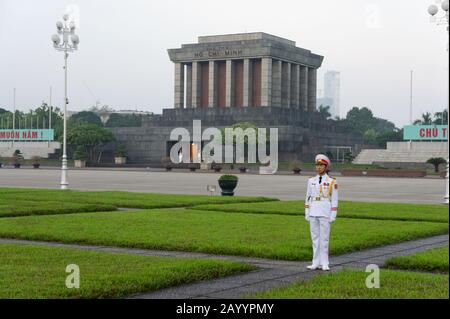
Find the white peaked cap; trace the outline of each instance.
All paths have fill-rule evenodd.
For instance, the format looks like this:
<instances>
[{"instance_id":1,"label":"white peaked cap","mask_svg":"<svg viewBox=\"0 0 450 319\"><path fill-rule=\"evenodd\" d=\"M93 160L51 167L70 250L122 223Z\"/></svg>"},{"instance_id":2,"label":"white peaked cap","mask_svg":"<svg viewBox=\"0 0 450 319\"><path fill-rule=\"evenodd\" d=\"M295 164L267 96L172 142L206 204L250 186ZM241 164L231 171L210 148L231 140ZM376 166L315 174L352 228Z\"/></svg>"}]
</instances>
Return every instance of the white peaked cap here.
<instances>
[{"instance_id":1,"label":"white peaked cap","mask_svg":"<svg viewBox=\"0 0 450 319\"><path fill-rule=\"evenodd\" d=\"M329 158L325 155L322 154L318 154L315 159L316 164L319 163L327 165L327 167L329 167L331 166L331 162Z\"/></svg>"}]
</instances>

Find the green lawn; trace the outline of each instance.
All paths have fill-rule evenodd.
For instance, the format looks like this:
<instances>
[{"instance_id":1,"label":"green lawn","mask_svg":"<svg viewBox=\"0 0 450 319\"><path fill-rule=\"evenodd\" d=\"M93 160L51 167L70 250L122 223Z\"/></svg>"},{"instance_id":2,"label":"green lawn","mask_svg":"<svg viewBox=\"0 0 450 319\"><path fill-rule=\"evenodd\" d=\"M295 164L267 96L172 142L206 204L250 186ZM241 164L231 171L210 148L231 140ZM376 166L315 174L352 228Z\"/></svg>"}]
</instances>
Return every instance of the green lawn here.
<instances>
[{"instance_id":1,"label":"green lawn","mask_svg":"<svg viewBox=\"0 0 450 319\"><path fill-rule=\"evenodd\" d=\"M0 217L8 217L32 215L66 214L75 213L89 212L112 211L117 208L113 205L106 204L80 203L57 201L36 201L14 200L16 201L0 199Z\"/></svg>"},{"instance_id":2,"label":"green lawn","mask_svg":"<svg viewBox=\"0 0 450 319\"><path fill-rule=\"evenodd\" d=\"M339 204L338 216L348 218L392 220L424 221L449 223L448 206L442 205L399 204L395 203L378 203L358 202L340 201ZM257 214L303 215L304 215L304 201L274 201L274 202L235 204L220 205L214 204L194 206L193 209L200 210L248 213Z\"/></svg>"},{"instance_id":3,"label":"green lawn","mask_svg":"<svg viewBox=\"0 0 450 319\"><path fill-rule=\"evenodd\" d=\"M0 237L101 245L204 252L210 253L251 256L290 260L309 260L311 256L311 245L309 227L303 216L263 215L197 211L186 209L154 209L137 212L117 212L64 215L32 216L0 219ZM337 254L439 234L448 233L448 225L443 223L386 221L362 219L347 219L341 218L333 225L330 252Z\"/></svg>"},{"instance_id":4,"label":"green lawn","mask_svg":"<svg viewBox=\"0 0 450 319\"><path fill-rule=\"evenodd\" d=\"M26 200L45 201L50 199L55 201L78 202L82 201L86 203L105 204L114 205L118 207L145 208L185 207L209 203L238 203L268 201L276 201L278 199L262 197L230 197L203 195L184 195L128 192L118 191L83 191L67 190L63 191L59 190L37 189L10 189L0 188L0 197L4 200Z\"/></svg>"},{"instance_id":5,"label":"green lawn","mask_svg":"<svg viewBox=\"0 0 450 319\"><path fill-rule=\"evenodd\" d=\"M0 244L0 298L97 298L122 297L141 292L146 292L191 282L225 276L254 269L252 266L236 262L198 259L187 259L143 256L97 252L63 248ZM80 269L80 289L68 289L65 284L68 275L65 271L68 264L77 264Z\"/></svg>"},{"instance_id":6,"label":"green lawn","mask_svg":"<svg viewBox=\"0 0 450 319\"><path fill-rule=\"evenodd\" d=\"M441 275L381 270L380 275L380 288L367 288L365 284L366 279L369 274L363 271L358 271L344 270L344 271L317 276L310 280L284 287L274 289L247 297L251 298L298 299L428 299L449 299L449 279L448 275Z\"/></svg>"},{"instance_id":7,"label":"green lawn","mask_svg":"<svg viewBox=\"0 0 450 319\"><path fill-rule=\"evenodd\" d=\"M440 248L430 250L419 253L409 256L396 257L386 260L386 267L394 269L401 269L419 271L434 272L449 273L449 246L447 246Z\"/></svg>"},{"instance_id":8,"label":"green lawn","mask_svg":"<svg viewBox=\"0 0 450 319\"><path fill-rule=\"evenodd\" d=\"M0 217L4 217L39 214L61 214L77 212L93 212L97 211L114 210L119 207L136 208L156 208L179 207L187 207L195 205L211 203L237 203L267 201L277 200L261 197L230 197L199 195L180 195L145 193L137 193L113 191L99 192L86 192L70 190L24 189L0 188Z\"/></svg>"}]
</instances>

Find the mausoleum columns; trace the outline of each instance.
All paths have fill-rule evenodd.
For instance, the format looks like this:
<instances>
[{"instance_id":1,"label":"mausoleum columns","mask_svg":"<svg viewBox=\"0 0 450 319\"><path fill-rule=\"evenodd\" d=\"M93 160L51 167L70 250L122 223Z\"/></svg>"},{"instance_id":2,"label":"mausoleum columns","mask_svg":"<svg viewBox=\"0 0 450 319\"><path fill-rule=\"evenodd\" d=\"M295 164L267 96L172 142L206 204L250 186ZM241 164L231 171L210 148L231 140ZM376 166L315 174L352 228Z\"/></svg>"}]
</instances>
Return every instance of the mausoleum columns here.
<instances>
[{"instance_id":1,"label":"mausoleum columns","mask_svg":"<svg viewBox=\"0 0 450 319\"><path fill-rule=\"evenodd\" d=\"M230 107L234 106L235 102L235 80L234 82L235 76L234 61L232 60L226 60L226 101L225 105L226 107Z\"/></svg>"},{"instance_id":2,"label":"mausoleum columns","mask_svg":"<svg viewBox=\"0 0 450 319\"><path fill-rule=\"evenodd\" d=\"M312 68L308 68L308 105L307 110L311 112L315 111L316 109L316 102L317 94L316 90L317 76L317 69Z\"/></svg>"},{"instance_id":3,"label":"mausoleum columns","mask_svg":"<svg viewBox=\"0 0 450 319\"><path fill-rule=\"evenodd\" d=\"M180 63L175 63L175 73L174 80L175 78L174 93L175 98L174 107L177 108L184 108L184 64Z\"/></svg>"}]
</instances>

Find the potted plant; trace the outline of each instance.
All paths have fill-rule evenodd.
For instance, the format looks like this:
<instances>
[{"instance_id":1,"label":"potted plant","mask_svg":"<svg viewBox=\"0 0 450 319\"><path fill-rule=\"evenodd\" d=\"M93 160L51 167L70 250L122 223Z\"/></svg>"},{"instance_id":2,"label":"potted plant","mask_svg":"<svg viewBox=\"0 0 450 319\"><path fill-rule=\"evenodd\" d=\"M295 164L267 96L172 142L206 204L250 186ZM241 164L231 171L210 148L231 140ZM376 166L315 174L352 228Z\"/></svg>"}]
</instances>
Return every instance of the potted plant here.
<instances>
[{"instance_id":1,"label":"potted plant","mask_svg":"<svg viewBox=\"0 0 450 319\"><path fill-rule=\"evenodd\" d=\"M222 196L234 196L234 190L236 187L238 183L238 177L234 175L223 175L219 178L218 182L222 192L221 191Z\"/></svg>"},{"instance_id":2,"label":"potted plant","mask_svg":"<svg viewBox=\"0 0 450 319\"><path fill-rule=\"evenodd\" d=\"M165 171L171 171L173 167L174 164L173 163L170 157L165 157L161 159L162 166L167 170Z\"/></svg>"},{"instance_id":3,"label":"potted plant","mask_svg":"<svg viewBox=\"0 0 450 319\"><path fill-rule=\"evenodd\" d=\"M242 173L246 173L247 172L247 168L244 166L243 166L239 168L239 171Z\"/></svg>"},{"instance_id":4,"label":"potted plant","mask_svg":"<svg viewBox=\"0 0 450 319\"><path fill-rule=\"evenodd\" d=\"M74 153L74 157L73 155L74 161L74 166L77 168L82 168L86 167L87 154L85 149L83 146L79 145Z\"/></svg>"},{"instance_id":5,"label":"potted plant","mask_svg":"<svg viewBox=\"0 0 450 319\"><path fill-rule=\"evenodd\" d=\"M15 168L20 168L23 160L23 156L20 150L15 150L15 151L12 157L12 162Z\"/></svg>"},{"instance_id":6,"label":"potted plant","mask_svg":"<svg viewBox=\"0 0 450 319\"><path fill-rule=\"evenodd\" d=\"M115 164L120 164L118 165L126 164L126 160L127 152L124 144L119 144L116 149L115 152Z\"/></svg>"},{"instance_id":7,"label":"potted plant","mask_svg":"<svg viewBox=\"0 0 450 319\"><path fill-rule=\"evenodd\" d=\"M31 158L32 164L35 169L38 169L40 166L41 157L37 156L32 156Z\"/></svg>"},{"instance_id":8,"label":"potted plant","mask_svg":"<svg viewBox=\"0 0 450 319\"><path fill-rule=\"evenodd\" d=\"M211 168L216 172L220 172L222 169L222 165L221 165L217 163L214 162L211 164Z\"/></svg>"},{"instance_id":9,"label":"potted plant","mask_svg":"<svg viewBox=\"0 0 450 319\"><path fill-rule=\"evenodd\" d=\"M298 175L302 171L301 166L302 166L302 162L298 160L295 160L290 163L291 170L292 170L294 174Z\"/></svg>"}]
</instances>

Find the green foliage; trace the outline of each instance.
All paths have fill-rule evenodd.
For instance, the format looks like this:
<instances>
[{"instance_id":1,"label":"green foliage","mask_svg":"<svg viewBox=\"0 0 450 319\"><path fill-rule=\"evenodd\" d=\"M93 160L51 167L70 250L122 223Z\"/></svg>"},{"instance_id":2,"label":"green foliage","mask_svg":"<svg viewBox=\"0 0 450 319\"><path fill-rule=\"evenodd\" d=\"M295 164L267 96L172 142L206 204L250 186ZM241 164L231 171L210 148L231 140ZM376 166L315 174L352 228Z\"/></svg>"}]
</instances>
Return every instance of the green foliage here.
<instances>
[{"instance_id":1,"label":"green foliage","mask_svg":"<svg viewBox=\"0 0 450 319\"><path fill-rule=\"evenodd\" d=\"M354 159L355 157L351 151L347 150L344 155L344 161L347 163L351 163Z\"/></svg>"},{"instance_id":2,"label":"green foliage","mask_svg":"<svg viewBox=\"0 0 450 319\"><path fill-rule=\"evenodd\" d=\"M425 205L409 204L387 203L374 203L358 202L340 201L338 216L342 218L370 219L383 220L414 221L423 221L430 222L449 223L448 207L441 205ZM196 210L217 211L232 213L264 214L283 215L304 215L304 201L276 201L272 202L259 202L242 204L240 203L229 203L225 205L216 204L202 205L192 207Z\"/></svg>"},{"instance_id":3,"label":"green foliage","mask_svg":"<svg viewBox=\"0 0 450 319\"><path fill-rule=\"evenodd\" d=\"M427 112L425 113L423 113L421 119L414 121L414 125L431 125L432 123L432 117L431 113Z\"/></svg>"},{"instance_id":4,"label":"green foliage","mask_svg":"<svg viewBox=\"0 0 450 319\"><path fill-rule=\"evenodd\" d=\"M396 257L388 259L386 262L386 267L396 269L401 269L413 271L420 271L449 273L449 246L447 246L426 251L409 256Z\"/></svg>"},{"instance_id":5,"label":"green foliage","mask_svg":"<svg viewBox=\"0 0 450 319\"><path fill-rule=\"evenodd\" d=\"M330 106L325 106L321 105L318 107L318 111L321 115L322 113L326 118L330 118L331 117L331 113L329 112L330 110Z\"/></svg>"},{"instance_id":6,"label":"green foliage","mask_svg":"<svg viewBox=\"0 0 450 319\"><path fill-rule=\"evenodd\" d=\"M78 145L74 153L73 158L75 160L86 160L88 157L88 155L84 146L80 145Z\"/></svg>"},{"instance_id":7,"label":"green foliage","mask_svg":"<svg viewBox=\"0 0 450 319\"><path fill-rule=\"evenodd\" d=\"M395 130L395 125L391 122L384 119L374 117L372 111L366 107L360 108L354 107L348 112L345 120L341 121L344 125L348 127L350 131L359 135L363 136L368 130L373 129L377 134L381 134L386 132L390 132Z\"/></svg>"},{"instance_id":8,"label":"green foliage","mask_svg":"<svg viewBox=\"0 0 450 319\"><path fill-rule=\"evenodd\" d=\"M438 125L448 125L448 112L449 111L445 110L441 112L436 112L434 115L434 119L433 124Z\"/></svg>"},{"instance_id":9,"label":"green foliage","mask_svg":"<svg viewBox=\"0 0 450 319\"><path fill-rule=\"evenodd\" d=\"M87 123L82 121L77 121L73 120L68 127L67 134L67 141L68 145L75 147L82 146L87 151L88 155L88 160L93 162L97 162L99 160L96 160L97 156L101 154L101 148L106 144L115 140L113 133L106 129L98 126L94 124Z\"/></svg>"},{"instance_id":10,"label":"green foliage","mask_svg":"<svg viewBox=\"0 0 450 319\"><path fill-rule=\"evenodd\" d=\"M79 112L71 116L71 119L81 121L92 124L102 127L103 125L100 118L96 113L89 111L81 111L83 112Z\"/></svg>"},{"instance_id":11,"label":"green foliage","mask_svg":"<svg viewBox=\"0 0 450 319\"><path fill-rule=\"evenodd\" d=\"M126 148L124 144L119 144L116 149L115 152L115 156L118 157L125 157L127 156L127 152Z\"/></svg>"},{"instance_id":12,"label":"green foliage","mask_svg":"<svg viewBox=\"0 0 450 319\"><path fill-rule=\"evenodd\" d=\"M444 158L438 157L440 158L431 158L427 160L427 163L434 165L435 172L438 173L439 171L439 165L444 164L448 163L447 162Z\"/></svg>"},{"instance_id":13,"label":"green foliage","mask_svg":"<svg viewBox=\"0 0 450 319\"><path fill-rule=\"evenodd\" d=\"M238 177L234 175L230 175L226 174L227 175L222 175L219 179L219 181L238 181Z\"/></svg>"},{"instance_id":14,"label":"green foliage","mask_svg":"<svg viewBox=\"0 0 450 319\"><path fill-rule=\"evenodd\" d=\"M143 256L128 254L111 253L58 247L47 247L12 244L0 244L0 266L2 270L2 279L0 283L0 298L4 299L77 298L119 298L142 292L147 292L197 281L206 280L252 270L253 266L233 261L202 259ZM75 262L81 268L80 289L67 289L64 283L68 274L64 271L67 265Z\"/></svg>"},{"instance_id":15,"label":"green foliage","mask_svg":"<svg viewBox=\"0 0 450 319\"><path fill-rule=\"evenodd\" d=\"M373 145L377 144L377 139L378 135L374 129L372 128L371 128L364 132L363 139L365 144Z\"/></svg>"},{"instance_id":16,"label":"green foliage","mask_svg":"<svg viewBox=\"0 0 450 319\"><path fill-rule=\"evenodd\" d=\"M302 216L265 215L261 214L232 214L220 212L210 212L187 209L153 209L134 212L118 212L39 216L28 216L17 218L0 218L0 237L88 244L167 250L192 251L207 253L237 255L288 260L308 260L312 257L309 225ZM330 254L333 255L415 239L448 233L448 224L442 223L358 219L340 218L333 226L330 243ZM365 231L354 231L359 228Z\"/></svg>"},{"instance_id":17,"label":"green foliage","mask_svg":"<svg viewBox=\"0 0 450 319\"><path fill-rule=\"evenodd\" d=\"M273 289L255 294L247 297L253 299L258 298L267 299L271 298L278 299L385 299L449 299L448 279L448 275L425 274L384 270L380 272L381 283L379 289L368 289L365 283L369 274L363 270L344 270L337 273L331 273L321 276L315 276L313 279L300 282L295 284Z\"/></svg>"},{"instance_id":18,"label":"green foliage","mask_svg":"<svg viewBox=\"0 0 450 319\"><path fill-rule=\"evenodd\" d=\"M108 127L141 127L142 123L142 115L134 114L120 114L114 113L112 114L111 114L105 126Z\"/></svg>"}]
</instances>

